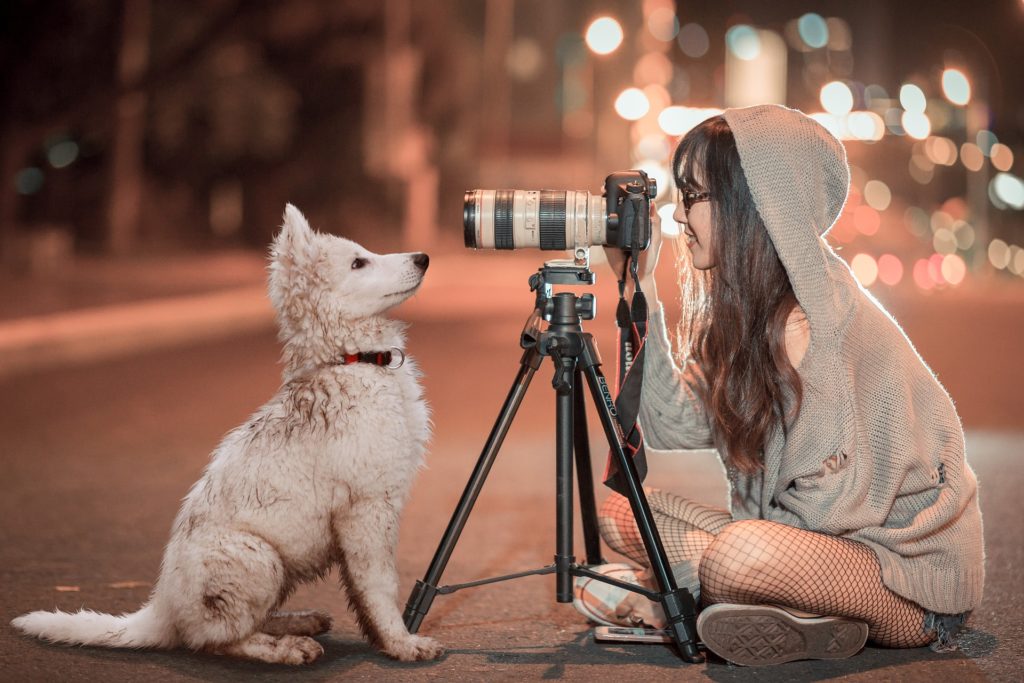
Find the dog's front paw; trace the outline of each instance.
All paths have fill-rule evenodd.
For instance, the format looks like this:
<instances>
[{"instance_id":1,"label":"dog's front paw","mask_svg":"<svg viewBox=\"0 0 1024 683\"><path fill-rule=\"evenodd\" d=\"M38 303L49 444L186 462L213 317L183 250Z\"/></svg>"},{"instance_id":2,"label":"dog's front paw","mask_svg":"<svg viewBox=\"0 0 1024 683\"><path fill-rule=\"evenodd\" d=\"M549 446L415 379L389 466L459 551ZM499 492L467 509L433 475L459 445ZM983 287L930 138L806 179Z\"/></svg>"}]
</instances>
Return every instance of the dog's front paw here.
<instances>
[{"instance_id":1,"label":"dog's front paw","mask_svg":"<svg viewBox=\"0 0 1024 683\"><path fill-rule=\"evenodd\" d=\"M317 660L324 652L322 645L311 637L288 635L280 638L282 653L282 662L293 665L309 664Z\"/></svg>"},{"instance_id":2,"label":"dog's front paw","mask_svg":"<svg viewBox=\"0 0 1024 683\"><path fill-rule=\"evenodd\" d=\"M401 661L422 661L436 659L445 653L445 649L442 644L430 637L413 635L396 641L385 647L383 651L388 656Z\"/></svg>"}]
</instances>

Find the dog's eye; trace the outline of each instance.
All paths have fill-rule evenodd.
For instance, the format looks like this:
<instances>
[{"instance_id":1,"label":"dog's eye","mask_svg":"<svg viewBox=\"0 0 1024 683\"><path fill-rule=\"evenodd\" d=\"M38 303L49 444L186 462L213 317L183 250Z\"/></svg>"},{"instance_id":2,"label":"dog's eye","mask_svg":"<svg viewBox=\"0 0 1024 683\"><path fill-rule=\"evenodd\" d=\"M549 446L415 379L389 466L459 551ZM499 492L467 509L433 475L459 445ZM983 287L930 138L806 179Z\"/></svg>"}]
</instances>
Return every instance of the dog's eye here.
<instances>
[{"instance_id":1,"label":"dog's eye","mask_svg":"<svg viewBox=\"0 0 1024 683\"><path fill-rule=\"evenodd\" d=\"M367 259L361 258L357 258L352 261L351 267L353 270L362 268L366 266L368 262Z\"/></svg>"}]
</instances>

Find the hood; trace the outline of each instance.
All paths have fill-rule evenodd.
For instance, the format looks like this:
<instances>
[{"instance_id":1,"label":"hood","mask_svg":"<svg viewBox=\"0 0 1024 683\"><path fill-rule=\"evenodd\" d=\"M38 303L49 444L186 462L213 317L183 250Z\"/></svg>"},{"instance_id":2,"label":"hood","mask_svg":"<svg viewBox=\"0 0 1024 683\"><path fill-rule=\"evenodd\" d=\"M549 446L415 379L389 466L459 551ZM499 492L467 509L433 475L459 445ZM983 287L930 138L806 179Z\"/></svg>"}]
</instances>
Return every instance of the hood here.
<instances>
[{"instance_id":1,"label":"hood","mask_svg":"<svg viewBox=\"0 0 1024 683\"><path fill-rule=\"evenodd\" d=\"M723 116L733 132L745 176L756 206L790 279L797 299L807 315L814 335L835 322L838 302L829 273L829 260L839 260L822 238L839 216L846 201L850 179L845 148L836 137L815 120L796 110L777 105L759 105L723 111Z\"/></svg>"}]
</instances>

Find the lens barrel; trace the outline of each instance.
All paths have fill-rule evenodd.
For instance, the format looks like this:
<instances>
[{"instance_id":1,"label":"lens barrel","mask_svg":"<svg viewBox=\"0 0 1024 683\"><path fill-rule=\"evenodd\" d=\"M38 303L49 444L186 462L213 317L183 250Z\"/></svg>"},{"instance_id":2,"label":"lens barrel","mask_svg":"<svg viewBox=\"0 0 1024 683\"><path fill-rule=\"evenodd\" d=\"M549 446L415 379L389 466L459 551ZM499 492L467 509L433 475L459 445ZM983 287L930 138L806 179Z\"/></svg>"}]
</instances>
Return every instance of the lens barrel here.
<instances>
[{"instance_id":1,"label":"lens barrel","mask_svg":"<svg viewBox=\"0 0 1024 683\"><path fill-rule=\"evenodd\" d=\"M603 204L600 197L593 197L588 193L569 190L520 190L468 190L464 196L464 240L467 247L481 249L503 249L538 248L542 250L563 250L599 243L591 241L596 237L603 239L605 232L605 217Z\"/></svg>"}]
</instances>

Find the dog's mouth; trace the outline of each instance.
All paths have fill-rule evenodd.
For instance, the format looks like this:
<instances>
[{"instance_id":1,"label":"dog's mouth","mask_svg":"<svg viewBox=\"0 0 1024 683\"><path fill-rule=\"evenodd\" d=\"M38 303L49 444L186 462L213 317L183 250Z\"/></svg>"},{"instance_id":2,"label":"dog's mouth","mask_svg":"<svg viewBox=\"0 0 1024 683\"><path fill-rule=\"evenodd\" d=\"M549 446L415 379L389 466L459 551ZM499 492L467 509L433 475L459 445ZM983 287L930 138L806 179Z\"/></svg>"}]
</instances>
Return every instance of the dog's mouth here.
<instances>
[{"instance_id":1,"label":"dog's mouth","mask_svg":"<svg viewBox=\"0 0 1024 683\"><path fill-rule=\"evenodd\" d=\"M419 288L421 283L417 283L417 284L407 289L383 295L386 297L398 297L410 294L414 292Z\"/></svg>"}]
</instances>

